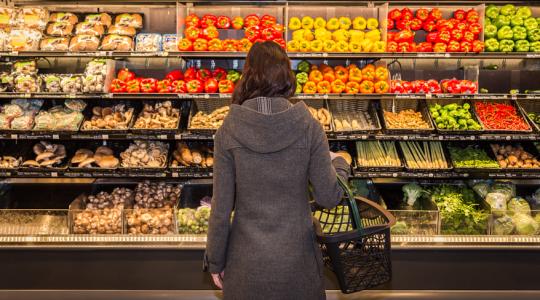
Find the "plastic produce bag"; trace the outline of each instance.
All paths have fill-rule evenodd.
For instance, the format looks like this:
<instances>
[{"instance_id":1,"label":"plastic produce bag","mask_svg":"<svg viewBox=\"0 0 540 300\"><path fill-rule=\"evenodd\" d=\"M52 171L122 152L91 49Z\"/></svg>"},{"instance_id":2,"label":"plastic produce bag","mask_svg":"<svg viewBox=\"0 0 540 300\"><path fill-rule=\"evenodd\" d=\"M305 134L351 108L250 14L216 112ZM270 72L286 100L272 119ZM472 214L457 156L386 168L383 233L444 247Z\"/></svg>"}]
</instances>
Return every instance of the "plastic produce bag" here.
<instances>
[{"instance_id":1,"label":"plastic produce bag","mask_svg":"<svg viewBox=\"0 0 540 300\"><path fill-rule=\"evenodd\" d=\"M55 93L59 93L62 92L61 83L61 78L59 75L55 74L43 74L45 75L41 75L42 80L45 84L45 92Z\"/></svg>"},{"instance_id":2,"label":"plastic produce bag","mask_svg":"<svg viewBox=\"0 0 540 300\"><path fill-rule=\"evenodd\" d=\"M522 235L533 235L538 233L539 225L534 218L533 219L530 215L519 213L518 213L514 215L513 214L512 219L515 224L515 229L517 234Z\"/></svg>"},{"instance_id":3,"label":"plastic produce bag","mask_svg":"<svg viewBox=\"0 0 540 300\"><path fill-rule=\"evenodd\" d=\"M490 186L490 182L486 180L480 180L476 181L476 180L470 183L472 188L480 197L485 199L491 188Z\"/></svg>"},{"instance_id":4,"label":"plastic produce bag","mask_svg":"<svg viewBox=\"0 0 540 300\"><path fill-rule=\"evenodd\" d=\"M509 215L516 214L525 214L530 216L531 214L531 210L529 205L527 201L524 199L520 197L515 197L517 198L512 198L508 203L508 211Z\"/></svg>"},{"instance_id":5,"label":"plastic produce bag","mask_svg":"<svg viewBox=\"0 0 540 300\"><path fill-rule=\"evenodd\" d=\"M35 93L40 91L41 82L40 78L36 75L27 75L23 74L15 77L14 82L14 91L16 92L29 93Z\"/></svg>"},{"instance_id":6,"label":"plastic produce bag","mask_svg":"<svg viewBox=\"0 0 540 300\"><path fill-rule=\"evenodd\" d=\"M178 51L177 37L176 34L164 34L162 38L162 47L163 51Z\"/></svg>"},{"instance_id":7,"label":"plastic produce bag","mask_svg":"<svg viewBox=\"0 0 540 300\"><path fill-rule=\"evenodd\" d=\"M161 44L162 38L161 34L151 33L141 33L136 36L136 51L145 52L151 52L160 51L161 49Z\"/></svg>"},{"instance_id":8,"label":"plastic produce bag","mask_svg":"<svg viewBox=\"0 0 540 300\"><path fill-rule=\"evenodd\" d=\"M495 219L493 227L493 233L496 235L509 235L513 233L515 226L512 218L506 215L499 218Z\"/></svg>"}]
</instances>

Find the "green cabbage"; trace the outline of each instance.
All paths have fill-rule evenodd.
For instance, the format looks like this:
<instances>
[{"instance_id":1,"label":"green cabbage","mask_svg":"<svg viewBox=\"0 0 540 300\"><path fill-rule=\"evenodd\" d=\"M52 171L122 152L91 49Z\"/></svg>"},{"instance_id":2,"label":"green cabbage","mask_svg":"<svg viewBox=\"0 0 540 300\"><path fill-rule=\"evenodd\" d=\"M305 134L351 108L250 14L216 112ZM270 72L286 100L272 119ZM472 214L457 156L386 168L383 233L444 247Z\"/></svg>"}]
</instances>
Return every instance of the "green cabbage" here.
<instances>
[{"instance_id":1,"label":"green cabbage","mask_svg":"<svg viewBox=\"0 0 540 300\"><path fill-rule=\"evenodd\" d=\"M512 220L514 221L516 228L516 233L520 235L533 235L537 233L539 228L539 226L535 219L533 218L528 214L521 213L517 213L512 216Z\"/></svg>"},{"instance_id":2,"label":"green cabbage","mask_svg":"<svg viewBox=\"0 0 540 300\"><path fill-rule=\"evenodd\" d=\"M525 199L518 197L514 198L512 198L508 203L507 205L508 209L508 213L509 215L518 214L525 214L531 216L531 210L529 205Z\"/></svg>"}]
</instances>

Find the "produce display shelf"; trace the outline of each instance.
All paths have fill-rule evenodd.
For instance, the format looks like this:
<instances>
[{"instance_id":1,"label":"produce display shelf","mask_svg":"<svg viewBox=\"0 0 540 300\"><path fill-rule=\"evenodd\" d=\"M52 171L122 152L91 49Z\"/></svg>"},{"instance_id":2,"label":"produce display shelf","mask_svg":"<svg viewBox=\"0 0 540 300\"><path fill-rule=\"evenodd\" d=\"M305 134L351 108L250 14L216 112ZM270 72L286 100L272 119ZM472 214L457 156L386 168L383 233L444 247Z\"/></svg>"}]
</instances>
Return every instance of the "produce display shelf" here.
<instances>
[{"instance_id":1,"label":"produce display shelf","mask_svg":"<svg viewBox=\"0 0 540 300\"><path fill-rule=\"evenodd\" d=\"M414 179L420 178L423 179L498 179L540 179L540 172L531 172L509 171L506 169L495 172L479 169L478 171L469 173L465 172L446 171L434 170L431 172L424 171L420 172L413 171L409 172L383 172L385 171L370 172L354 171L354 178L391 178Z\"/></svg>"}]
</instances>

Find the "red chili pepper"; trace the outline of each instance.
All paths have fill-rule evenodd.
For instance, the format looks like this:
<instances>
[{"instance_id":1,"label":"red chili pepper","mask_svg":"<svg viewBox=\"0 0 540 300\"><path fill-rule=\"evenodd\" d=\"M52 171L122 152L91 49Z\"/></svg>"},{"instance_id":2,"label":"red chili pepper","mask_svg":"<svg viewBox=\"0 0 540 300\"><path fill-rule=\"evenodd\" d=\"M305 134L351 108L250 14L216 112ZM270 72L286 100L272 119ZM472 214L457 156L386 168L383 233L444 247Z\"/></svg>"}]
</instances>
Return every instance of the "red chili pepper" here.
<instances>
[{"instance_id":1,"label":"red chili pepper","mask_svg":"<svg viewBox=\"0 0 540 300\"><path fill-rule=\"evenodd\" d=\"M519 114L515 106L509 104L503 103L481 102L475 102L475 109L478 116L484 125L486 129L518 130L530 130L529 126Z\"/></svg>"},{"instance_id":2,"label":"red chili pepper","mask_svg":"<svg viewBox=\"0 0 540 300\"><path fill-rule=\"evenodd\" d=\"M119 79L113 79L110 85L109 91L112 93L125 93L126 91L126 83L123 81Z\"/></svg>"}]
</instances>

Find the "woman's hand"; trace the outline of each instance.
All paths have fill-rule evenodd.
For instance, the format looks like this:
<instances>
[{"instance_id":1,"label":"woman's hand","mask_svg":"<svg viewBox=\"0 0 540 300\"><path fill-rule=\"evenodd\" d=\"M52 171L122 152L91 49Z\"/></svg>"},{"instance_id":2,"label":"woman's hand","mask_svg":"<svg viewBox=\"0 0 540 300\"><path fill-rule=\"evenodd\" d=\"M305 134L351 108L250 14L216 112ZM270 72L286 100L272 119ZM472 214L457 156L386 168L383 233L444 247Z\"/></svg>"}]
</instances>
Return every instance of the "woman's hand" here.
<instances>
[{"instance_id":1,"label":"woman's hand","mask_svg":"<svg viewBox=\"0 0 540 300\"><path fill-rule=\"evenodd\" d=\"M212 273L211 275L214 283L219 289L223 289L223 282L224 272L220 272L222 273Z\"/></svg>"}]
</instances>

